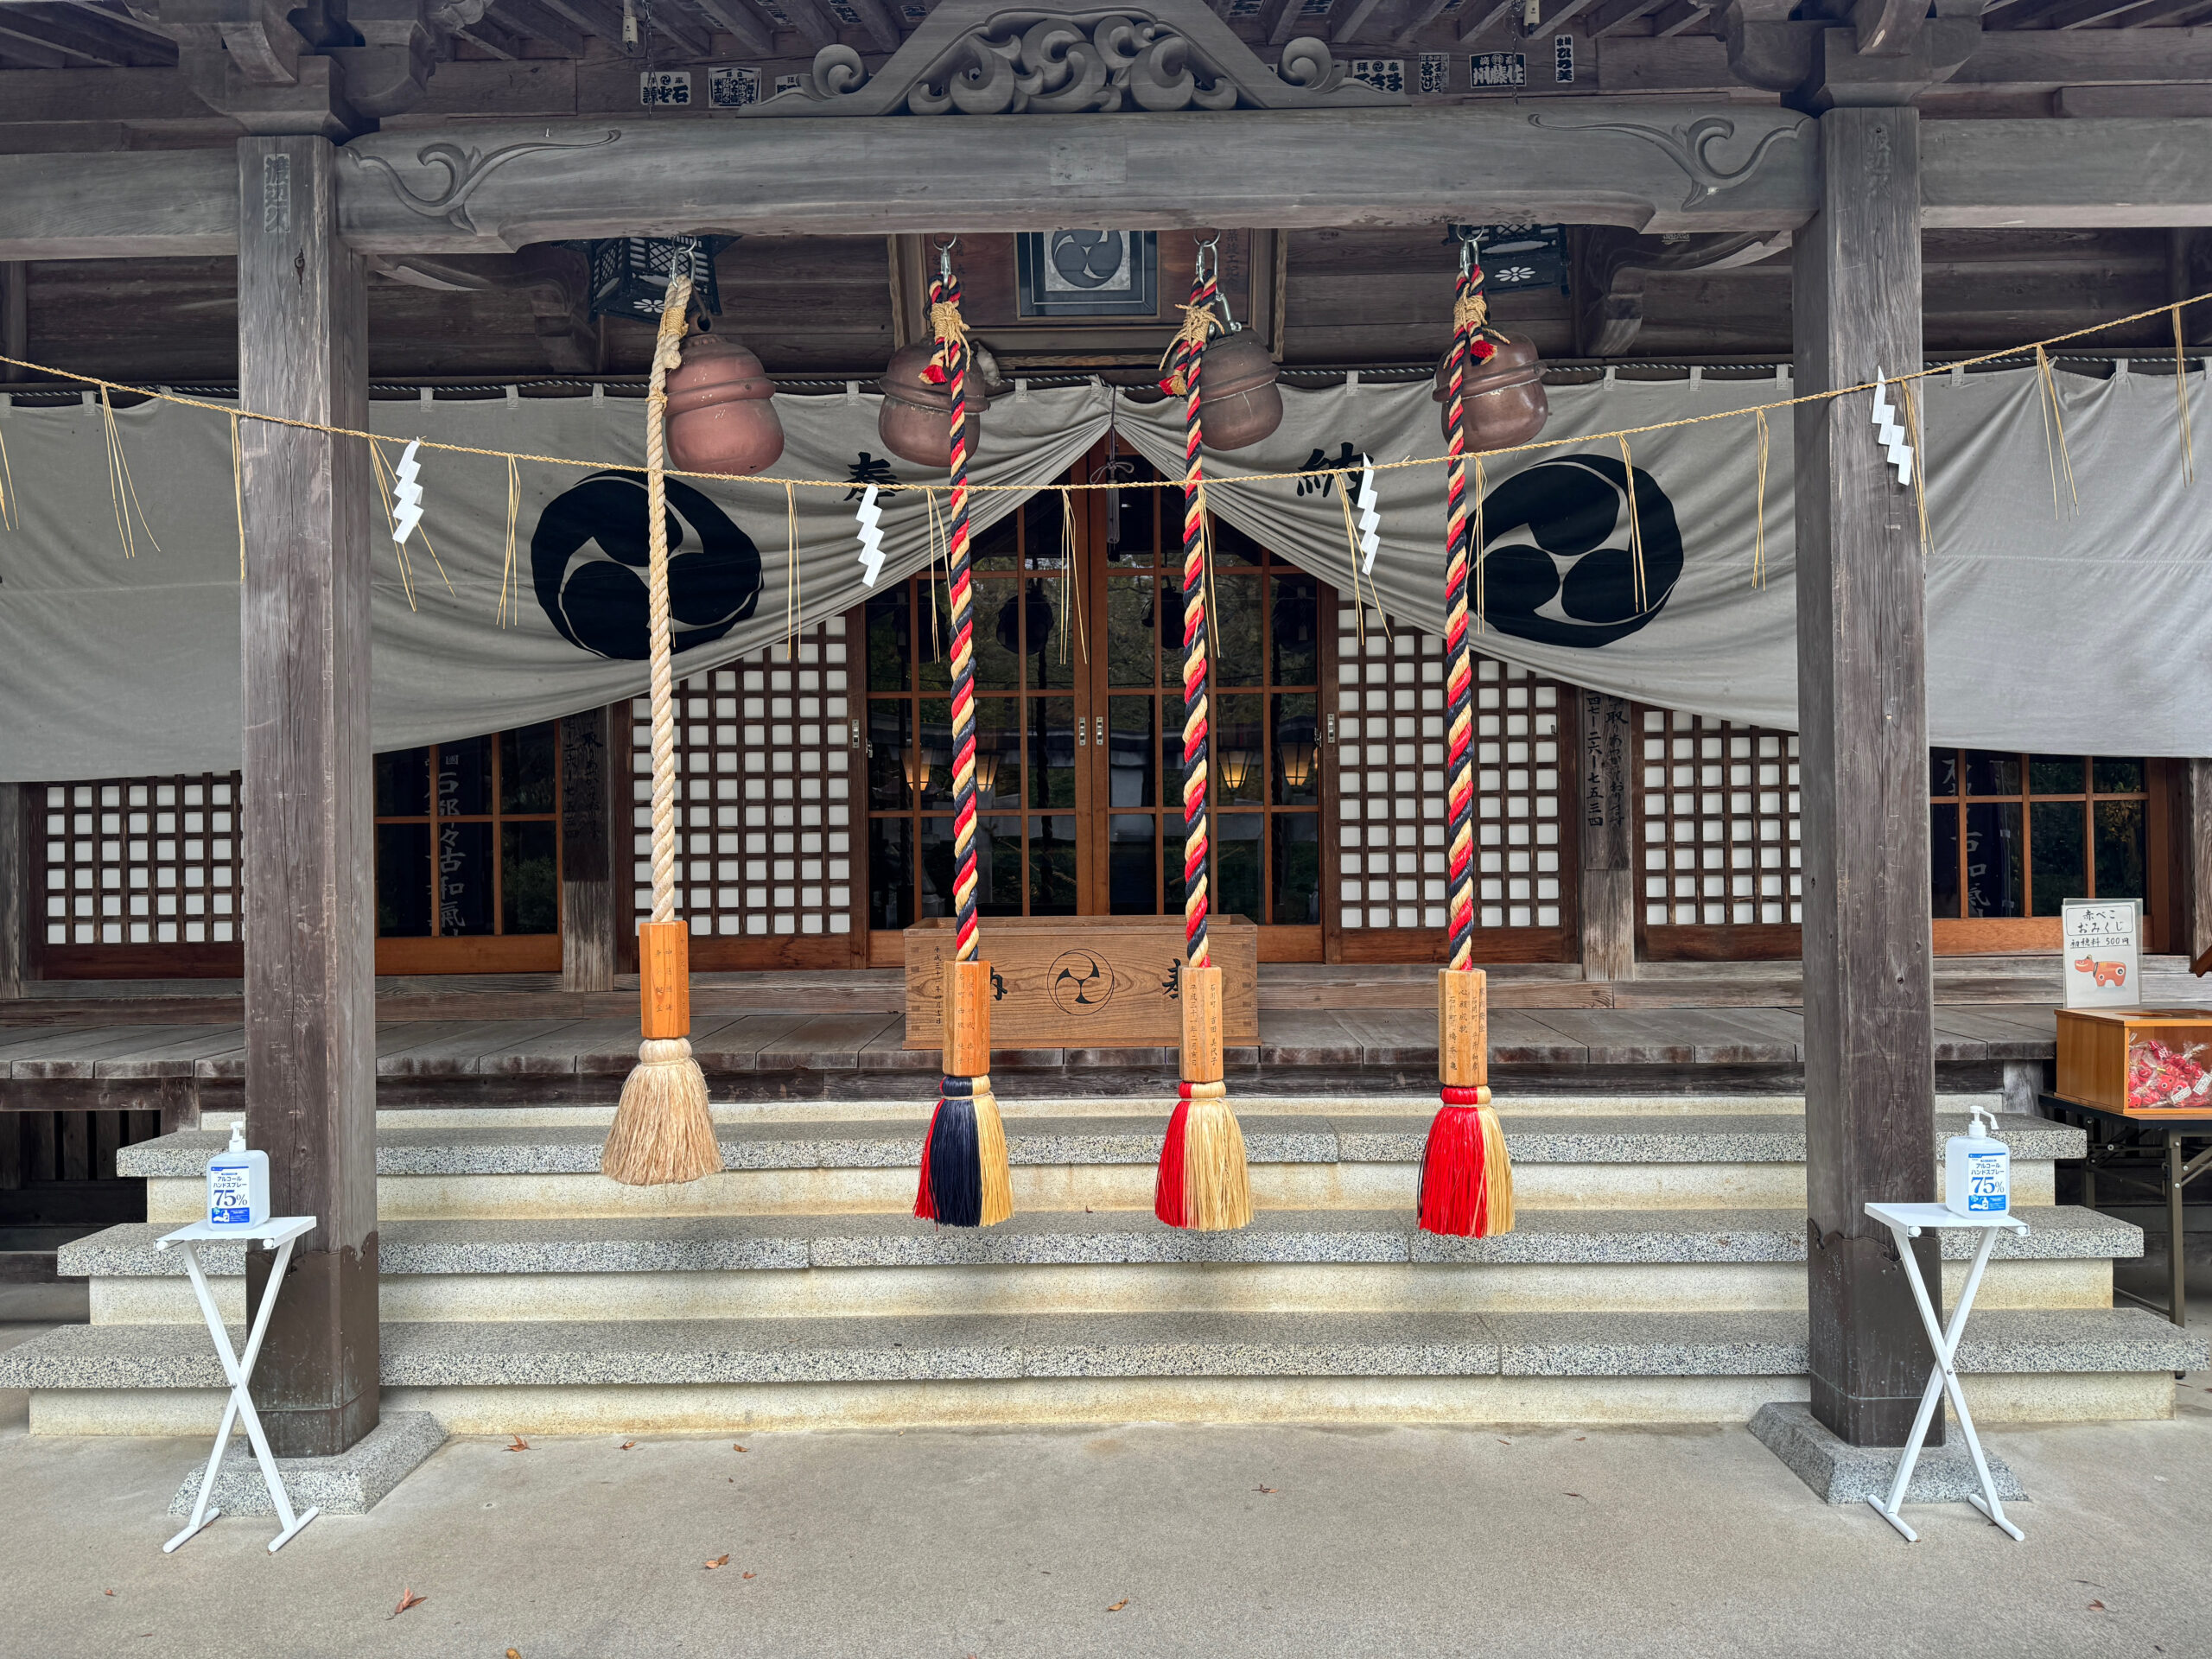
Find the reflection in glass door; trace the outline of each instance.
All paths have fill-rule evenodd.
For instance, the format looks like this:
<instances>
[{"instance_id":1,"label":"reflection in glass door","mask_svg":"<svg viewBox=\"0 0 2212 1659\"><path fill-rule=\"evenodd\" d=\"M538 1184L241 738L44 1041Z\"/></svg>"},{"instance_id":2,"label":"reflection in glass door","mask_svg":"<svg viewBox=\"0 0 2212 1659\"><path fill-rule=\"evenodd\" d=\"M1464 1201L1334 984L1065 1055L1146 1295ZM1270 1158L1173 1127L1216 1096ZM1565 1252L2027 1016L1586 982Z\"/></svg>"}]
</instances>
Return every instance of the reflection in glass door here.
<instances>
[{"instance_id":1,"label":"reflection in glass door","mask_svg":"<svg viewBox=\"0 0 2212 1659\"><path fill-rule=\"evenodd\" d=\"M1076 915L1083 906L1077 855L1079 821L1089 803L1077 753L1089 753L1090 731L1077 712L1089 645L1076 635L1071 561L1059 496L1038 496L972 538L976 684L978 909L982 915ZM953 798L949 605L940 566L934 583L927 572L877 594L866 603L870 929L878 932L953 913Z\"/></svg>"},{"instance_id":2,"label":"reflection in glass door","mask_svg":"<svg viewBox=\"0 0 2212 1659\"><path fill-rule=\"evenodd\" d=\"M1117 457L1122 488L1076 494L1069 513L1057 493L1038 496L974 538L979 910L982 915L1181 915L1183 897L1180 493L1146 486L1157 476L1139 459ZM1317 735L1323 585L1217 520L1213 771L1214 910L1266 925L1313 929L1287 954L1320 957L1322 766ZM867 601L869 929L880 936L953 911L953 823L948 604L941 565ZM1096 451L1069 476L1080 483L1103 473ZM895 941L872 946L872 961L897 962Z\"/></svg>"},{"instance_id":3,"label":"reflection in glass door","mask_svg":"<svg viewBox=\"0 0 2212 1659\"><path fill-rule=\"evenodd\" d=\"M550 721L516 730L375 756L376 906L379 972L506 971L559 967L559 725Z\"/></svg>"},{"instance_id":4,"label":"reflection in glass door","mask_svg":"<svg viewBox=\"0 0 2212 1659\"><path fill-rule=\"evenodd\" d=\"M1213 683L1211 717L1213 910L1269 926L1319 926L1321 918L1320 767L1318 744L1321 584L1217 518L1213 522L1215 578L1210 622ZM1097 876L1108 914L1179 914L1183 907L1181 495L1173 489L1128 487L1102 493L1091 524L1103 556L1092 561L1092 598L1105 638L1095 672L1092 765L1108 818ZM1159 476L1141 460L1117 459L1118 468L1132 486Z\"/></svg>"}]
</instances>

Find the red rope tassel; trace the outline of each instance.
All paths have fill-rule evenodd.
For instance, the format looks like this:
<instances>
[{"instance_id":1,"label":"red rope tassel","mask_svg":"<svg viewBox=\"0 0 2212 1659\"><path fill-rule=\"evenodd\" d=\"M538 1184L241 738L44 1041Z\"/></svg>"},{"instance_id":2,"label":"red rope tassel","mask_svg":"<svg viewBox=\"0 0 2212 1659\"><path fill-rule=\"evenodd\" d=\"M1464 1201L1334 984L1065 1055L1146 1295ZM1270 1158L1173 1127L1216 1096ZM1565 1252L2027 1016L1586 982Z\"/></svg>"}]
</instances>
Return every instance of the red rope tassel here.
<instances>
[{"instance_id":1,"label":"red rope tassel","mask_svg":"<svg viewBox=\"0 0 2212 1659\"><path fill-rule=\"evenodd\" d=\"M1183 1084L1168 1126L1156 1174L1154 1213L1164 1224L1179 1229L1187 1225L1188 1218L1185 1168L1185 1143L1190 1102L1189 1084Z\"/></svg>"}]
</instances>

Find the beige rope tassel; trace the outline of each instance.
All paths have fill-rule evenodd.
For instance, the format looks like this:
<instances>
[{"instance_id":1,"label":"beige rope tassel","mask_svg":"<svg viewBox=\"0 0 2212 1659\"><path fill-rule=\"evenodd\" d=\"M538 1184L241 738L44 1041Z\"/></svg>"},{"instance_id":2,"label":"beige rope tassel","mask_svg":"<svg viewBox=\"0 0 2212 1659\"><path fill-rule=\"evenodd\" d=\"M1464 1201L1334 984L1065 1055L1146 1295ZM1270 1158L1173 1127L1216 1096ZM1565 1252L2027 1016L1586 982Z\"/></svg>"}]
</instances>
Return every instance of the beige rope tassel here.
<instances>
[{"instance_id":1,"label":"beige rope tassel","mask_svg":"<svg viewBox=\"0 0 2212 1659\"><path fill-rule=\"evenodd\" d=\"M677 365L692 283L688 257L670 279L652 360L647 402L646 468L649 550L649 645L652 778L652 918L639 929L642 1035L639 1062L626 1084L602 1158L602 1172L613 1179L639 1186L692 1181L723 1168L702 1075L691 1053L688 1039L688 929L676 918L677 778L664 480L666 373Z\"/></svg>"}]
</instances>

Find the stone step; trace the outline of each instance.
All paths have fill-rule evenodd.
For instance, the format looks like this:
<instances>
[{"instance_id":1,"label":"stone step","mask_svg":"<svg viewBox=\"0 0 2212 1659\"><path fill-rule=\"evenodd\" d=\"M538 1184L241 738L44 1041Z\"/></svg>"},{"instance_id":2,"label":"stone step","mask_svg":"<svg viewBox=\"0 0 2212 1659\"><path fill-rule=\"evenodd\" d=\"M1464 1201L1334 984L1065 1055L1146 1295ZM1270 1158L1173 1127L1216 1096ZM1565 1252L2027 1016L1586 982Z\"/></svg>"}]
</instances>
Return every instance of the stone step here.
<instances>
[{"instance_id":1,"label":"stone step","mask_svg":"<svg viewBox=\"0 0 2212 1659\"><path fill-rule=\"evenodd\" d=\"M907 1119L869 1118L790 1123L767 1119L719 1125L728 1173L723 1177L669 1190L623 1188L597 1173L605 1129L594 1124L379 1128L379 1211L388 1219L496 1216L791 1213L910 1211L925 1120L919 1112ZM1740 1114L1703 1116L1515 1116L1506 1126L1520 1206L1557 1207L1793 1206L1803 1203L1804 1124L1796 1116ZM1412 1205L1428 1116L1243 1114L1255 1205L1262 1209L1385 1208ZM1093 1115L1009 1120L1007 1139L1018 1209L1149 1209L1163 1118ZM118 1154L120 1173L149 1177L149 1217L181 1221L200 1214L206 1160L226 1142L222 1131L194 1129L140 1143ZM2081 1155L2082 1132L2022 1116L1999 1128L2015 1150L2015 1194L2023 1204L2050 1201L2052 1159ZM1964 1118L1939 1117L1938 1136L1963 1128Z\"/></svg>"},{"instance_id":2,"label":"stone step","mask_svg":"<svg viewBox=\"0 0 2212 1659\"><path fill-rule=\"evenodd\" d=\"M380 1375L389 1390L509 1390L517 1423L530 1421L529 1395L569 1389L666 1391L711 1386L1009 1382L1051 1379L1460 1377L1799 1377L1806 1367L1806 1319L1799 1311L1739 1313L1530 1314L1175 1314L641 1321L392 1322L383 1326ZM2133 1374L2160 1380L2208 1363L2208 1340L2139 1309L1986 1312L1972 1321L1960 1359L1963 1373L2048 1377ZM53 1432L36 1414L54 1391L218 1390L223 1377L203 1328L61 1326L0 1353L0 1387L35 1389L34 1429Z\"/></svg>"},{"instance_id":3,"label":"stone step","mask_svg":"<svg viewBox=\"0 0 2212 1659\"><path fill-rule=\"evenodd\" d=\"M1145 1211L1028 1212L991 1230L956 1230L893 1215L388 1221L380 1228L381 1306L387 1320L625 1319L1177 1310L1236 1312L1640 1310L1802 1308L1805 1299L1803 1215L1798 1210L1546 1211L1525 1212L1513 1233L1477 1241L1427 1234L1403 1211L1262 1211L1242 1231L1206 1235L1166 1228ZM2022 1208L2030 1233L2000 1236L1983 1295L1989 1307L2108 1307L2112 1258L2141 1254L2140 1230L2082 1208ZM168 1223L122 1224L67 1248L62 1270L91 1278L95 1323L190 1323L200 1318L177 1256L152 1249ZM213 1245L201 1254L226 1317L244 1317L243 1245ZM1967 1235L1948 1234L1947 1255L1970 1255Z\"/></svg>"}]
</instances>

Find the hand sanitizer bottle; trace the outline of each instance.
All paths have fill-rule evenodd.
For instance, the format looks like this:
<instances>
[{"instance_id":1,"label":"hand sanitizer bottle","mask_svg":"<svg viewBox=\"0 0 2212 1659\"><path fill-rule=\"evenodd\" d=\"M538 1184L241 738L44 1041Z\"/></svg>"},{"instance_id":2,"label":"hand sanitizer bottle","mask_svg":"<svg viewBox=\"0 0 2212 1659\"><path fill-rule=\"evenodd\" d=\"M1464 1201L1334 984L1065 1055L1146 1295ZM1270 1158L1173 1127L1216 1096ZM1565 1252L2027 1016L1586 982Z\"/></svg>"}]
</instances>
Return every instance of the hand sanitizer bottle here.
<instances>
[{"instance_id":1,"label":"hand sanitizer bottle","mask_svg":"<svg viewBox=\"0 0 2212 1659\"><path fill-rule=\"evenodd\" d=\"M233 1124L228 1148L214 1155L208 1166L208 1221L210 1227L243 1230L260 1225L268 1220L270 1211L269 1160L265 1152L247 1149L242 1122Z\"/></svg>"},{"instance_id":2,"label":"hand sanitizer bottle","mask_svg":"<svg viewBox=\"0 0 2212 1659\"><path fill-rule=\"evenodd\" d=\"M1993 1136L1979 1105L1975 1105L1968 1132L1946 1141L1944 1206L1955 1213L1965 1217L2002 1216L2009 1213L2009 1148Z\"/></svg>"}]
</instances>

